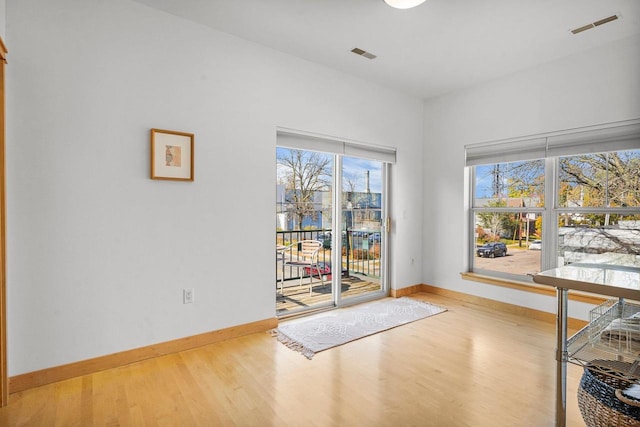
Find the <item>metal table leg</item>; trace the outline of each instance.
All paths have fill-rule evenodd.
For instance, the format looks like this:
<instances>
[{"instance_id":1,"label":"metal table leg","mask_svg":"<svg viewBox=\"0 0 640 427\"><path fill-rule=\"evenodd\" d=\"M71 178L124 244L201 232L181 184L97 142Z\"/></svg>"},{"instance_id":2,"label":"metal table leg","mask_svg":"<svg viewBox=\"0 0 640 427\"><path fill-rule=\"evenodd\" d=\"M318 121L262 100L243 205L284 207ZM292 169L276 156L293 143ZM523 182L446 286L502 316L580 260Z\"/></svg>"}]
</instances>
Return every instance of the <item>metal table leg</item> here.
<instances>
[{"instance_id":1,"label":"metal table leg","mask_svg":"<svg viewBox=\"0 0 640 427\"><path fill-rule=\"evenodd\" d=\"M568 354L567 347L567 312L568 290L563 288L557 288L557 315L556 336L557 340L556 351L556 359L557 363L556 374L556 427L565 427L566 423L566 389L567 367Z\"/></svg>"}]
</instances>

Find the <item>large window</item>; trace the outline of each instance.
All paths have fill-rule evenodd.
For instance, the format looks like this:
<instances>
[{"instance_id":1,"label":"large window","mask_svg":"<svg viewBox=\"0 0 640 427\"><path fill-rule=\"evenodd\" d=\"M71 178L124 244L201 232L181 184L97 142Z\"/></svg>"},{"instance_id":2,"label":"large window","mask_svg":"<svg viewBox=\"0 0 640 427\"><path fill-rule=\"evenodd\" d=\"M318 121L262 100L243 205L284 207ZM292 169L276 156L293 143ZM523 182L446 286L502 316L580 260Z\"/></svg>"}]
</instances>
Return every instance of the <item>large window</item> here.
<instances>
[{"instance_id":1,"label":"large window","mask_svg":"<svg viewBox=\"0 0 640 427\"><path fill-rule=\"evenodd\" d=\"M628 260L625 264L634 265L640 258L640 149L612 152L561 157L558 159L559 169L559 177L557 187L557 198L556 221L558 225L557 253L559 265L577 262L594 262L605 261L614 254L619 258Z\"/></svg>"},{"instance_id":2,"label":"large window","mask_svg":"<svg viewBox=\"0 0 640 427\"><path fill-rule=\"evenodd\" d=\"M524 161L481 165L474 167L473 204L473 271L503 275L525 275L539 272L541 268L541 246L543 218L545 203L544 193L545 187L545 160Z\"/></svg>"},{"instance_id":3,"label":"large window","mask_svg":"<svg viewBox=\"0 0 640 427\"><path fill-rule=\"evenodd\" d=\"M540 271L575 262L608 262L614 257L623 264L640 266L640 122L619 125L496 143L466 146L467 165L470 169L469 271L480 274L522 280Z\"/></svg>"}]
</instances>

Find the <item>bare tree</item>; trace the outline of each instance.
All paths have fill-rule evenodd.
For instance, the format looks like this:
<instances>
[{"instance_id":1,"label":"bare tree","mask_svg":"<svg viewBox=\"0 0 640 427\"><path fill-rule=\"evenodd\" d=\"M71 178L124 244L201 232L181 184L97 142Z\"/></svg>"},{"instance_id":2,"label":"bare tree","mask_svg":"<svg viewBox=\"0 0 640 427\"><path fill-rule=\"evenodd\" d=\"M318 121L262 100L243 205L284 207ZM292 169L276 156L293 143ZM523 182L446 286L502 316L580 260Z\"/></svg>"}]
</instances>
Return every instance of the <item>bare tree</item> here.
<instances>
[{"instance_id":1,"label":"bare tree","mask_svg":"<svg viewBox=\"0 0 640 427\"><path fill-rule=\"evenodd\" d=\"M349 177L350 178L346 177L343 180L343 191L347 191L349 193L354 193L356 190L357 184L355 180Z\"/></svg>"},{"instance_id":2,"label":"bare tree","mask_svg":"<svg viewBox=\"0 0 640 427\"><path fill-rule=\"evenodd\" d=\"M508 177L507 182L507 193L508 197L517 198L536 198L540 200L538 203L542 202L544 191L544 161L540 160L529 160L518 162L510 163L506 165L506 169L504 173Z\"/></svg>"},{"instance_id":3,"label":"bare tree","mask_svg":"<svg viewBox=\"0 0 640 427\"><path fill-rule=\"evenodd\" d=\"M635 207L640 206L640 150L629 150L616 152L579 155L560 158L559 164L560 168L559 197L560 205L566 207ZM542 194L544 173L543 164L539 161L526 161L510 164L509 177L510 196L517 194L525 195L535 193Z\"/></svg>"},{"instance_id":4,"label":"bare tree","mask_svg":"<svg viewBox=\"0 0 640 427\"><path fill-rule=\"evenodd\" d=\"M560 162L561 174L561 182L566 185L565 198L569 197L583 206L617 207L640 206L640 150L583 155L562 158Z\"/></svg>"},{"instance_id":5,"label":"bare tree","mask_svg":"<svg viewBox=\"0 0 640 427\"><path fill-rule=\"evenodd\" d=\"M307 216L315 217L317 212L314 206L314 196L316 192L330 189L330 181L332 160L330 156L301 150L279 150L277 161L281 171L281 178L286 190L285 200L290 206L290 211L297 219L298 228L302 228L303 219Z\"/></svg>"}]
</instances>

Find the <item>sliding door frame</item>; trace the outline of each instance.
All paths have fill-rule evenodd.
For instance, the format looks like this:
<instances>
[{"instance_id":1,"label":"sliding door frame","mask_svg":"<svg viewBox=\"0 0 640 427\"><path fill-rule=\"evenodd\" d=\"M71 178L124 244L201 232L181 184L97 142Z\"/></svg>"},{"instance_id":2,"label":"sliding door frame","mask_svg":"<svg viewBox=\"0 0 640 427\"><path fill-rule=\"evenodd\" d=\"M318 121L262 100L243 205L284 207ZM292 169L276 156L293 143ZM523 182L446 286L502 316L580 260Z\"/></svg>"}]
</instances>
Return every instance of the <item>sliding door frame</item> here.
<instances>
[{"instance_id":1,"label":"sliding door frame","mask_svg":"<svg viewBox=\"0 0 640 427\"><path fill-rule=\"evenodd\" d=\"M1 37L0 38L0 407L7 406L9 390L8 383L7 360L7 343L6 310L7 306L6 297L6 172L5 139L5 70L7 49Z\"/></svg>"},{"instance_id":2,"label":"sliding door frame","mask_svg":"<svg viewBox=\"0 0 640 427\"><path fill-rule=\"evenodd\" d=\"M366 159L382 162L382 214L380 231L382 250L380 254L381 271L379 291L372 291L364 295L346 298L342 298L341 285L341 274L333 274L331 283L332 293L332 300L323 306L314 307L309 311L319 308L325 308L329 305L339 307L381 298L389 295L390 289L390 265L389 234L390 223L389 214L390 189L389 180L391 165L395 163L396 155L396 148L379 146L292 129L277 127L276 147L290 149L324 153L333 155L331 208L332 248L337 249L332 251L331 260L332 265L342 266L342 258L341 254L342 244L341 226L342 222L342 195L343 161L345 157Z\"/></svg>"},{"instance_id":3,"label":"sliding door frame","mask_svg":"<svg viewBox=\"0 0 640 427\"><path fill-rule=\"evenodd\" d=\"M389 259L389 227L390 223L389 210L389 175L390 163L382 162L381 172L382 184L381 192L382 202L381 207L382 211L380 228L381 240L380 244L381 250L380 255L380 289L376 291L370 291L364 294L347 298L345 303L341 293L342 286L341 279L341 275L334 275L337 281L334 285L335 290L335 302L337 307L341 307L360 303L381 298L388 296L390 292ZM334 201L339 207L334 212L334 216L339 216L342 221L342 216L342 183L343 157L358 158L353 156L338 155L335 163L340 175L336 177L336 184L340 190L335 192ZM341 265L342 261L341 257L342 241L341 236L332 242L333 245L340 248L335 257L332 261L333 265ZM337 227L343 224L334 222L333 229L337 231Z\"/></svg>"},{"instance_id":4,"label":"sliding door frame","mask_svg":"<svg viewBox=\"0 0 640 427\"><path fill-rule=\"evenodd\" d=\"M342 155L334 155L334 169L332 178L333 182L332 214L332 249L332 253L331 266L340 266L331 270L341 272L342 264L342 217L341 213L342 195ZM341 274L333 274L332 275L332 281L331 285L334 307L342 307L341 278Z\"/></svg>"}]
</instances>

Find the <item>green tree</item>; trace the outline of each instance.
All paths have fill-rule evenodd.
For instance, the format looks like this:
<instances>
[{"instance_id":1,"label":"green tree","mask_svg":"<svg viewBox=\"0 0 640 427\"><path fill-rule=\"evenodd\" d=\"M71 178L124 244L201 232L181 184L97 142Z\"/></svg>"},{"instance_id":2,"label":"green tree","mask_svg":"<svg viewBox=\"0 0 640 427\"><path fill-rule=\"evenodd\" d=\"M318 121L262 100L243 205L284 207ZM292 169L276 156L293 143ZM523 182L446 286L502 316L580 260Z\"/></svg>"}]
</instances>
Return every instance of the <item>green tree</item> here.
<instances>
[{"instance_id":1,"label":"green tree","mask_svg":"<svg viewBox=\"0 0 640 427\"><path fill-rule=\"evenodd\" d=\"M496 241L510 229L511 213L482 211L477 213L480 224L485 228L489 230L487 240ZM503 201L497 200L499 201L491 201L487 203L487 207L505 207L506 203Z\"/></svg>"}]
</instances>

